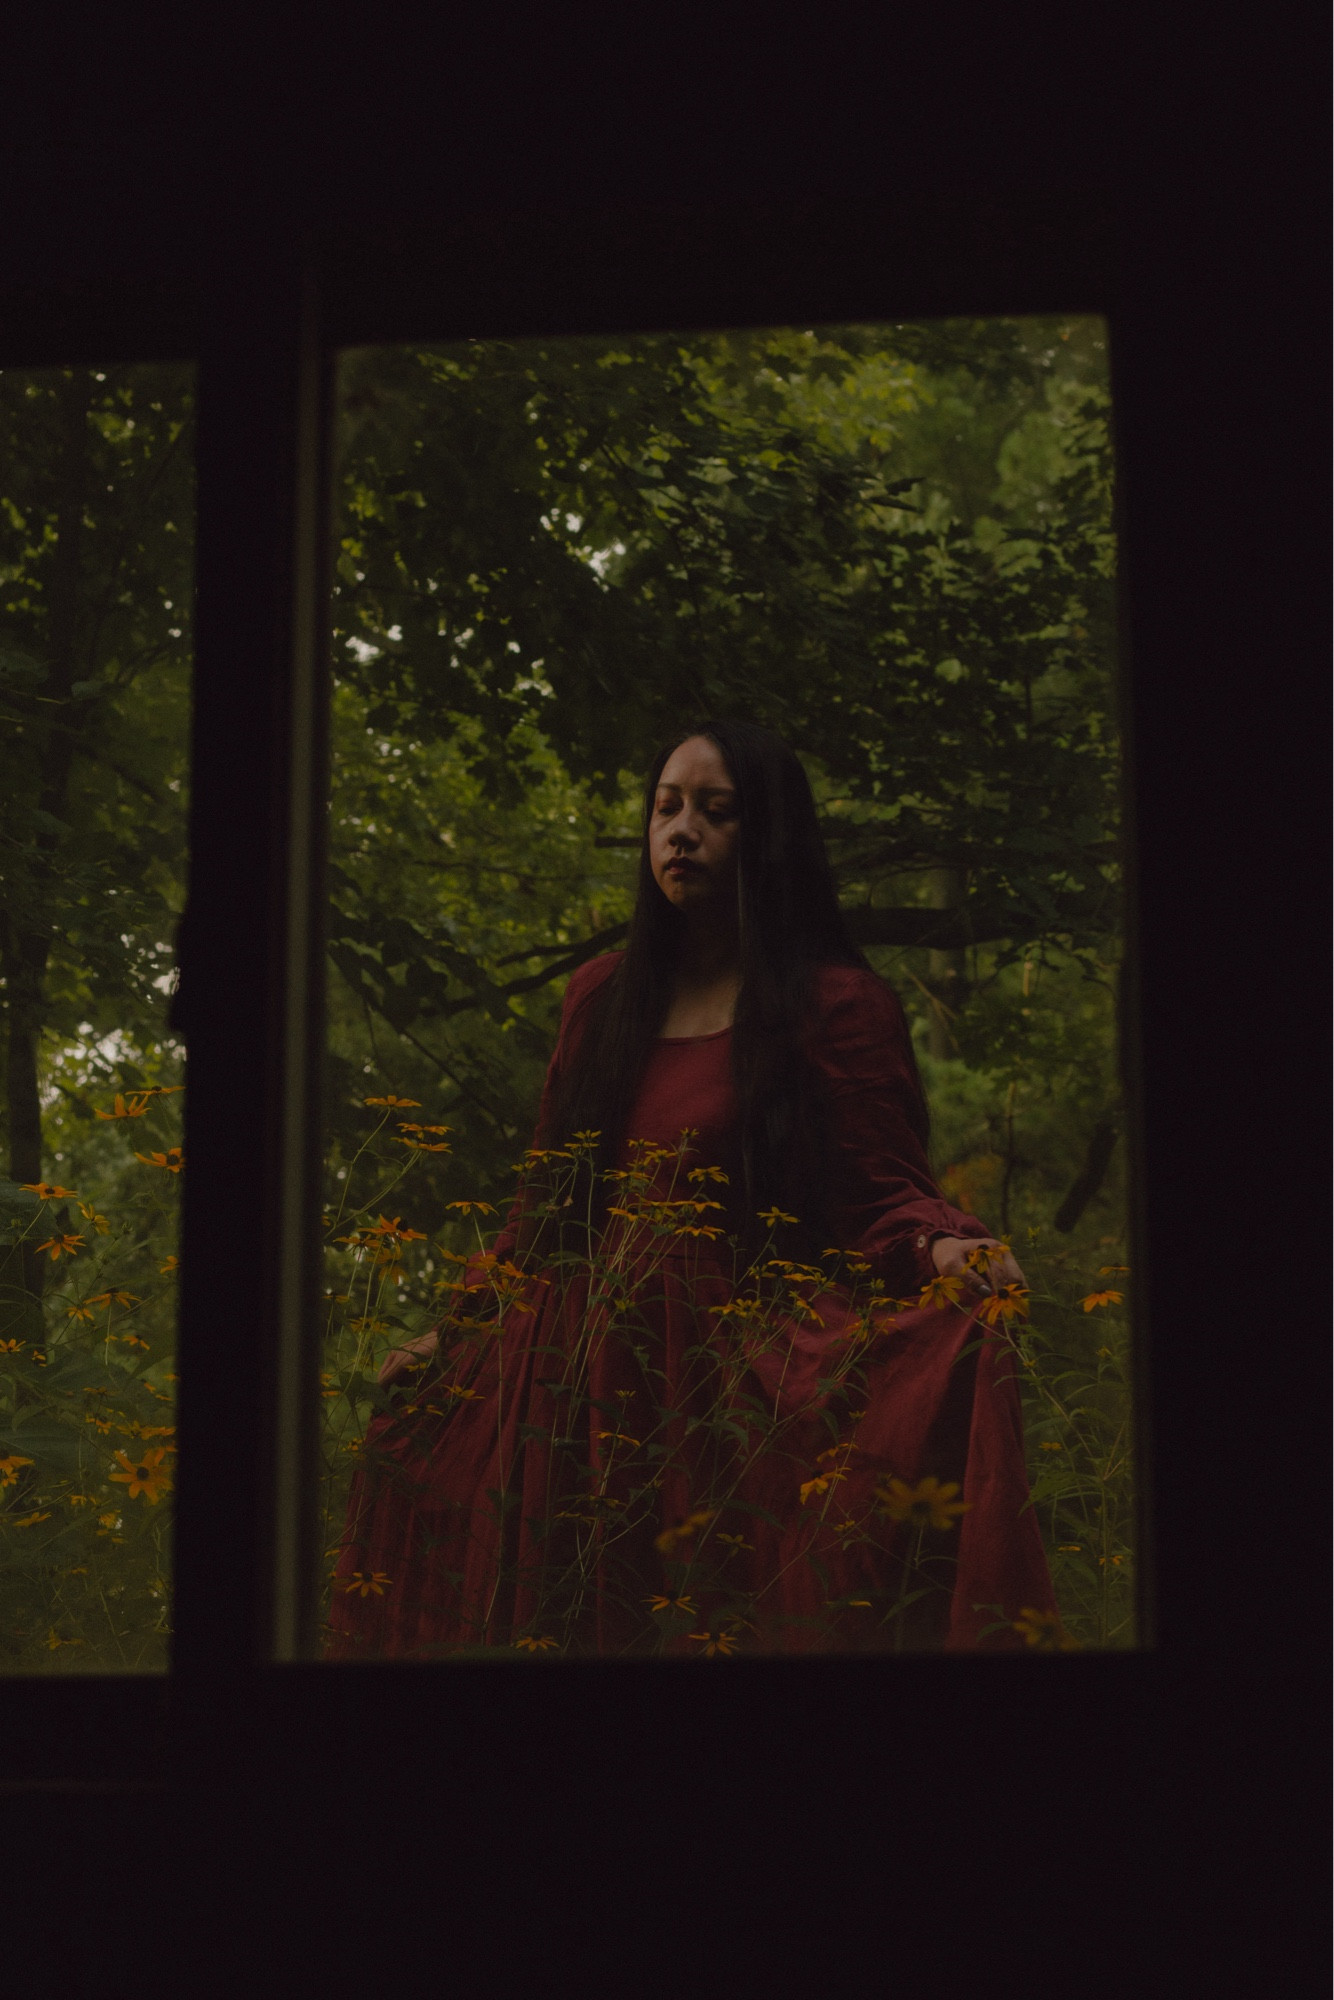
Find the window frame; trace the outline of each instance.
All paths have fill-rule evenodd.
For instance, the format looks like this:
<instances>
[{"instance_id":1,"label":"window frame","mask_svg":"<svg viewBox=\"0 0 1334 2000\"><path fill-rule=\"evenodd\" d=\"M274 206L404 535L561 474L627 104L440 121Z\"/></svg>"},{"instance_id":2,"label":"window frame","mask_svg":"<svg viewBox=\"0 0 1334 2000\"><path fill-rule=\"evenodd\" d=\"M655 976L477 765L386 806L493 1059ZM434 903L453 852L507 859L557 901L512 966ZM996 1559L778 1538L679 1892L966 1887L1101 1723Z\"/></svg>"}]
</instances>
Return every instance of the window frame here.
<instances>
[{"instance_id":1,"label":"window frame","mask_svg":"<svg viewBox=\"0 0 1334 2000\"><path fill-rule=\"evenodd\" d=\"M999 1714L1054 1800L1074 1797L1093 1745L1108 1763L1104 1787L1133 1818L1149 1811L1154 1761L1193 1720L1207 1681L1241 1691L1279 1657L1263 1633L1239 1667L1220 1563L1199 1518L1220 1518L1230 1490L1199 1430L1198 1364L1212 1327L1180 1239L1181 1107L1200 1103L1179 1078L1193 1039L1172 998L1199 938L1180 902L1204 878L1209 838L1231 854L1223 809L1197 778L1189 793L1199 815L1172 863L1143 867L1136 856L1171 853L1174 757L1198 695L1175 657L1187 621L1174 560L1223 582L1219 556L1178 535L1156 481L1189 439L1160 356L1156 265L1127 250L1122 211L1080 199L944 198L903 215L622 210L590 251L587 219L515 213L438 231L424 263L418 244L332 233L266 257L245 244L247 284L235 285L235 242L201 263L196 293L132 311L109 284L74 302L35 295L8 332L10 365L190 355L199 366L196 672L191 803L190 920L180 1003L189 1050L181 1301L180 1457L173 1664L168 1677L7 1683L4 1693L28 1725L10 1733L8 1779L26 1784L174 1782L260 1768L305 1783L338 1721L355 1729L368 1757L393 1755L388 1703L437 1701L444 1685L467 1733L507 1732L537 1773L560 1765L551 1737L590 1742L669 1692L672 1744L725 1746L732 1731L819 1712L818 1742L836 1763L844 1741L882 1737L885 1705L910 1707L924 1742L954 1740L937 1780L967 1787L1008 1766L992 1741ZM313 1664L284 1605L311 1532L314 1357L322 1000L321 833L327 741L327 415L333 354L377 341L695 325L893 319L1051 310L1101 312L1110 325L1122 533L1123 694L1127 744L1128 1071L1138 1418L1143 1446L1142 1649L1128 1654L966 1659L736 1661L709 1681L676 1663L570 1662L536 1668ZM1224 1383L1204 1392L1207 1416L1235 1441L1244 1399ZM1313 1381L1308 1353L1286 1332L1278 1342L1289 1380ZM1225 1058L1228 1025L1216 1008L1202 1034L1205 1063ZM255 1094L263 1140L236 1117L238 1076ZM1272 1458L1293 1426L1249 1410ZM248 1292L235 1296L238 1243L253 1257ZM1198 476L1188 489L1207 519L1211 496ZM1295 1587L1301 1537L1279 1568Z\"/></svg>"}]
</instances>

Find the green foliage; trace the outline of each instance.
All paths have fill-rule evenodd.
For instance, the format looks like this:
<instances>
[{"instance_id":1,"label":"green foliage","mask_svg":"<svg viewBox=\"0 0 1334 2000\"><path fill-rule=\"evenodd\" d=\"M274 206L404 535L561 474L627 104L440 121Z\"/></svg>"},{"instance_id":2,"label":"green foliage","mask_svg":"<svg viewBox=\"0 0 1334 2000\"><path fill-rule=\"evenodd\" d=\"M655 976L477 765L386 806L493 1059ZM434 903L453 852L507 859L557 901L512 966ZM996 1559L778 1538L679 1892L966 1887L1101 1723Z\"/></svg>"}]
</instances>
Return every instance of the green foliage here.
<instances>
[{"instance_id":1,"label":"green foliage","mask_svg":"<svg viewBox=\"0 0 1334 2000\"><path fill-rule=\"evenodd\" d=\"M42 969L30 999L39 1029L69 1039L92 1027L157 1040L162 1032L162 987L172 972L172 927L182 905L193 541L190 370L138 366L98 370L5 371L0 379L0 815L0 929L8 1007L18 995L20 961Z\"/></svg>"},{"instance_id":2,"label":"green foliage","mask_svg":"<svg viewBox=\"0 0 1334 2000\"><path fill-rule=\"evenodd\" d=\"M1100 1124L1119 1124L1115 1005L1120 923L1110 462L1104 333L1096 320L933 323L378 350L350 357L340 412L328 1123L331 1208L364 1206L365 1097L417 1099L416 1119L452 1126L449 1153L413 1153L411 1223L457 1251L469 1228L451 1201L507 1201L571 965L615 943L632 901L638 777L658 740L704 712L748 713L784 731L812 770L845 906L863 916L930 903L949 869L977 940L944 986L940 953L883 944L871 952L908 1004L933 1102L936 1164L950 1193L1024 1246L1028 1229L1089 1288L1124 1226L1120 1153L1069 1234L1052 1231ZM0 373L0 970L11 1063L4 1117L14 1169L0 1218L10 1250L1 1269L11 1413L31 1439L84 1437L77 1473L36 1451L3 1498L9 1519L49 1511L49 1521L0 1529L16 1613L13 1662L55 1668L160 1658L166 1502L122 1502L123 1543L85 1523L91 1556L41 1550L82 1516L62 1496L96 1480L74 1381L30 1356L97 1354L116 1423L151 1425L168 1381L176 1177L133 1161L126 1123L99 1119L118 1093L176 1085L183 1055L164 1025L183 887L192 541L191 373L172 366ZM15 1180L69 1183L114 1220L80 1265L35 1256L34 1216ZM74 1272L137 1295L152 1362L66 1318ZM153 1099L149 1152L177 1144L179 1097ZM1100 1320L1073 1308L1080 1338Z\"/></svg>"},{"instance_id":3,"label":"green foliage","mask_svg":"<svg viewBox=\"0 0 1334 2000\"><path fill-rule=\"evenodd\" d=\"M141 1670L165 1665L170 1564L168 1503L160 1476L133 1490L116 1479L119 1449L158 1473L171 1464L177 1174L135 1160L135 1150L172 1160L179 1133L181 1048L165 1031L175 923L183 903L193 541L191 370L140 366L0 373L0 952L8 1090L1 1108L12 1178L0 1192L0 1421L14 1476L0 1492L0 1548L5 1616L0 1665L6 1671ZM81 1193L47 1201L14 1185L43 1178ZM66 1236L80 1239L56 1259L37 1246ZM134 1117L115 1117L116 1096L139 1107Z\"/></svg>"},{"instance_id":4,"label":"green foliage","mask_svg":"<svg viewBox=\"0 0 1334 2000\"><path fill-rule=\"evenodd\" d=\"M0 1586L5 1612L0 1648L0 1672L160 1670L166 1666L171 1565L169 1493L173 1484L175 1304L174 1252L179 1125L174 1089L120 1095L121 1115L107 1116L85 1162L94 1170L81 1188L46 1183L38 1193L0 1183L0 1225L9 1244L31 1244L49 1268L39 1338L26 1338L10 1307L0 1351Z\"/></svg>"}]
</instances>

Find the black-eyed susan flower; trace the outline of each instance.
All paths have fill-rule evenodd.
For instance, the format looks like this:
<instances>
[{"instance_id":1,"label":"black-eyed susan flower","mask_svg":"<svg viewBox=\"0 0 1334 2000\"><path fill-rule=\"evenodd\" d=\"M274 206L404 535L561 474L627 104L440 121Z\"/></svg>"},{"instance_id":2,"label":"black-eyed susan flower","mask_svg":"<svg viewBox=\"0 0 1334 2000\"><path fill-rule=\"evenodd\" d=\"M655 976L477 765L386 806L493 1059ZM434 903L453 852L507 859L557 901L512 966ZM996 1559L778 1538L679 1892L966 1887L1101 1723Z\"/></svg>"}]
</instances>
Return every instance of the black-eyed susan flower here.
<instances>
[{"instance_id":1,"label":"black-eyed susan flower","mask_svg":"<svg viewBox=\"0 0 1334 2000\"><path fill-rule=\"evenodd\" d=\"M1121 1304L1123 1300L1123 1293L1118 1290L1110 1289L1102 1291L1094 1291L1083 1297L1079 1302L1085 1312L1089 1313L1096 1309Z\"/></svg>"},{"instance_id":2,"label":"black-eyed susan flower","mask_svg":"<svg viewBox=\"0 0 1334 2000\"><path fill-rule=\"evenodd\" d=\"M1027 1288L1011 1282L988 1297L977 1307L978 1317L989 1325L1027 1319L1029 1293Z\"/></svg>"},{"instance_id":3,"label":"black-eyed susan flower","mask_svg":"<svg viewBox=\"0 0 1334 2000\"><path fill-rule=\"evenodd\" d=\"M130 1119L140 1117L146 1114L148 1107L148 1100L134 1094L127 1098L124 1094L117 1094L114 1099L112 1111L95 1110L95 1115L98 1119L106 1121Z\"/></svg>"},{"instance_id":4,"label":"black-eyed susan flower","mask_svg":"<svg viewBox=\"0 0 1334 2000\"><path fill-rule=\"evenodd\" d=\"M343 1588L347 1594L359 1594L364 1598L373 1594L381 1597L391 1585L391 1579L387 1574L379 1572L364 1574L358 1571L353 1573L350 1579L344 1581Z\"/></svg>"},{"instance_id":5,"label":"black-eyed susan flower","mask_svg":"<svg viewBox=\"0 0 1334 2000\"><path fill-rule=\"evenodd\" d=\"M943 1531L955 1527L958 1519L972 1504L955 1499L960 1490L959 1482L942 1482L930 1475L912 1486L897 1477L890 1477L877 1488L876 1497L882 1509L892 1520Z\"/></svg>"},{"instance_id":6,"label":"black-eyed susan flower","mask_svg":"<svg viewBox=\"0 0 1334 2000\"><path fill-rule=\"evenodd\" d=\"M702 1646L702 1657L727 1656L738 1650L739 1638L736 1633L729 1631L712 1632L705 1631L688 1634L689 1640Z\"/></svg>"},{"instance_id":7,"label":"black-eyed susan flower","mask_svg":"<svg viewBox=\"0 0 1334 2000\"><path fill-rule=\"evenodd\" d=\"M48 1201L77 1198L77 1191L60 1186L39 1181L33 1184L21 1184L23 1191L32 1192L42 1201Z\"/></svg>"},{"instance_id":8,"label":"black-eyed susan flower","mask_svg":"<svg viewBox=\"0 0 1334 2000\"><path fill-rule=\"evenodd\" d=\"M665 1530L655 1538L655 1549L663 1555L671 1554L679 1541L692 1539L697 1532L706 1527L716 1518L716 1510L697 1510L676 1526Z\"/></svg>"},{"instance_id":9,"label":"black-eyed susan flower","mask_svg":"<svg viewBox=\"0 0 1334 2000\"><path fill-rule=\"evenodd\" d=\"M1027 1645L1037 1650L1053 1650L1066 1651L1079 1649L1079 1642L1066 1631L1058 1613L1054 1611L1044 1611L1024 1606L1012 1628L1023 1637Z\"/></svg>"},{"instance_id":10,"label":"black-eyed susan flower","mask_svg":"<svg viewBox=\"0 0 1334 2000\"><path fill-rule=\"evenodd\" d=\"M86 1240L82 1234L64 1234L46 1240L36 1246L37 1254L48 1253L53 1263L58 1262L62 1256L75 1257Z\"/></svg>"},{"instance_id":11,"label":"black-eyed susan flower","mask_svg":"<svg viewBox=\"0 0 1334 2000\"><path fill-rule=\"evenodd\" d=\"M539 1653L558 1648L559 1641L549 1635L522 1635L514 1641L515 1647L533 1653Z\"/></svg>"},{"instance_id":12,"label":"black-eyed susan flower","mask_svg":"<svg viewBox=\"0 0 1334 2000\"><path fill-rule=\"evenodd\" d=\"M135 1152L135 1157L144 1164L151 1165L172 1174L178 1174L184 1169L183 1150L179 1147L173 1147L163 1151L154 1151L149 1154Z\"/></svg>"},{"instance_id":13,"label":"black-eyed susan flower","mask_svg":"<svg viewBox=\"0 0 1334 2000\"><path fill-rule=\"evenodd\" d=\"M390 1094L386 1096L375 1096L363 1098L363 1103L368 1106L388 1108L421 1108L420 1101Z\"/></svg>"},{"instance_id":14,"label":"black-eyed susan flower","mask_svg":"<svg viewBox=\"0 0 1334 2000\"><path fill-rule=\"evenodd\" d=\"M12 1454L0 1459L0 1489L16 1484L21 1469L34 1463L33 1459L17 1454Z\"/></svg>"},{"instance_id":15,"label":"black-eyed susan flower","mask_svg":"<svg viewBox=\"0 0 1334 2000\"><path fill-rule=\"evenodd\" d=\"M656 1595L645 1600L654 1612L682 1612L694 1617L697 1608L692 1598L687 1594L673 1596L669 1595Z\"/></svg>"},{"instance_id":16,"label":"black-eyed susan flower","mask_svg":"<svg viewBox=\"0 0 1334 2000\"><path fill-rule=\"evenodd\" d=\"M109 1476L112 1482L126 1484L129 1498L142 1497L154 1505L164 1494L172 1489L170 1470L164 1462L168 1455L169 1447L158 1446L146 1450L134 1461L121 1449L114 1454L122 1470L112 1472Z\"/></svg>"},{"instance_id":17,"label":"black-eyed susan flower","mask_svg":"<svg viewBox=\"0 0 1334 2000\"><path fill-rule=\"evenodd\" d=\"M921 1288L917 1303L923 1309L940 1309L961 1299L964 1288L963 1280L956 1275L937 1275Z\"/></svg>"}]
</instances>

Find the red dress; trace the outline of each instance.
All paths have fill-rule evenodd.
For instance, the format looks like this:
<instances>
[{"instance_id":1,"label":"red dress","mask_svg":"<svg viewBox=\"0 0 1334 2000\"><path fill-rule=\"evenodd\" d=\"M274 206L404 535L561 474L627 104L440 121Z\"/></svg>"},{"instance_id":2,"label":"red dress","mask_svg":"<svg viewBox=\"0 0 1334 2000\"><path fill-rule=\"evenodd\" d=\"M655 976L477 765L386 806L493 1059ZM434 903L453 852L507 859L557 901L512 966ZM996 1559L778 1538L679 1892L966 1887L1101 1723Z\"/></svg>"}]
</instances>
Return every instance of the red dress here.
<instances>
[{"instance_id":1,"label":"red dress","mask_svg":"<svg viewBox=\"0 0 1334 2000\"><path fill-rule=\"evenodd\" d=\"M790 1264L747 1279L723 1230L740 1180L729 1032L656 1043L629 1122L620 1189L594 1261L553 1261L524 1276L511 1265L523 1200L486 1259L469 1267L468 1287L493 1304L412 1393L407 1412L374 1419L354 1482L334 1582L328 1651L336 1658L432 1657L506 1646L573 1653L853 1652L1022 1646L1011 1624L1022 1608L1055 1608L1039 1531L1029 1499L1013 1347L965 1304L917 1305L918 1292L933 1276L932 1235L986 1236L986 1226L941 1199L914 1131L906 1020L894 992L868 971L823 967L808 1048L832 1108L831 1247L845 1254L824 1273ZM616 963L614 955L581 968L570 981L547 1091L580 1032L583 1003Z\"/></svg>"}]
</instances>

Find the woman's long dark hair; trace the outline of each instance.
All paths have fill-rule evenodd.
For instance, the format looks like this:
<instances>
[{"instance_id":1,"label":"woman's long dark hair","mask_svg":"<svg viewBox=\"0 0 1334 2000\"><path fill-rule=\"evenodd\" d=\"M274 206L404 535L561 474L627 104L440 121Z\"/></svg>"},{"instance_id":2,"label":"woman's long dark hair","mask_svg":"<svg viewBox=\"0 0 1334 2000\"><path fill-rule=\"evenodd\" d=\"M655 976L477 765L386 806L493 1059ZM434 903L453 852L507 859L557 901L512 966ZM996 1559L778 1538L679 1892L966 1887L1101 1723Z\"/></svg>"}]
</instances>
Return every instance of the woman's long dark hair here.
<instances>
[{"instance_id":1,"label":"woman's long dark hair","mask_svg":"<svg viewBox=\"0 0 1334 2000\"><path fill-rule=\"evenodd\" d=\"M850 935L835 892L808 778L798 757L778 735L744 720L711 720L683 730L659 750L647 774L636 902L624 956L615 971L589 998L576 1054L554 1095L542 1144L561 1147L578 1131L600 1133L595 1172L614 1164L640 1078L669 1006L684 920L659 888L652 871L647 835L662 770L678 745L701 735L716 744L737 794L740 987L733 1025L732 1066L740 1113L743 1187L736 1191L736 1225L753 1241L757 1212L773 1204L801 1218L804 1236L829 1242L822 1233L828 1160L824 1108L803 1050L816 970L827 963L871 968ZM915 1118L925 1147L928 1136L925 1100L918 1082ZM595 1221L604 1206L593 1189Z\"/></svg>"}]
</instances>

